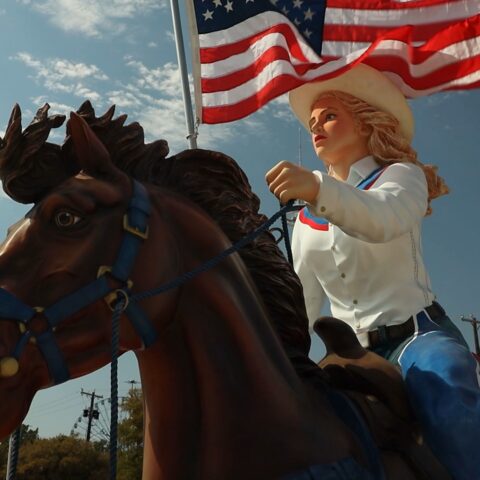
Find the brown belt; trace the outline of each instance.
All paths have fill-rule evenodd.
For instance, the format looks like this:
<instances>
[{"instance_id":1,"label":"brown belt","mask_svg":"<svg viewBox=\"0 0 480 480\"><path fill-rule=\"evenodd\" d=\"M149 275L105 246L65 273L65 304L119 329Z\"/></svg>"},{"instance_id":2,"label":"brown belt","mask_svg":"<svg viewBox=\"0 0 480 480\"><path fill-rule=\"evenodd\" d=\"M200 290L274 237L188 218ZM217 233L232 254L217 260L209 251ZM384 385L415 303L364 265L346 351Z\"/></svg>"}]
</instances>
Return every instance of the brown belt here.
<instances>
[{"instance_id":1,"label":"brown belt","mask_svg":"<svg viewBox=\"0 0 480 480\"><path fill-rule=\"evenodd\" d=\"M381 345L391 341L405 339L411 336L415 333L415 324L411 316L407 321L399 325L381 326L374 330L368 332L369 344L369 348L373 349ZM433 321L437 318L445 316L445 311L435 300L431 305L425 308L426 311Z\"/></svg>"}]
</instances>

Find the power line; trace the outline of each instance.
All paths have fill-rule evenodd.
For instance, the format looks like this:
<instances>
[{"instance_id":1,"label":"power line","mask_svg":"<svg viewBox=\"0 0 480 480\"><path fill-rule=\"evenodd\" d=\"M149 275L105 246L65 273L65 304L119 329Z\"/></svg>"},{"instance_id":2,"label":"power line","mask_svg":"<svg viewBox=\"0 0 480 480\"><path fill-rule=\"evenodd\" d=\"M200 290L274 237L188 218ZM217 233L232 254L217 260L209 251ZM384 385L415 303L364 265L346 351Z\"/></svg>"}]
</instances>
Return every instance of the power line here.
<instances>
[{"instance_id":1,"label":"power line","mask_svg":"<svg viewBox=\"0 0 480 480\"><path fill-rule=\"evenodd\" d=\"M68 393L68 394L50 401L42 403L37 404L33 405L36 410L39 409L48 408L53 405L56 404L60 404L66 402L73 400L72 399L77 397L77 393L73 392Z\"/></svg>"},{"instance_id":2,"label":"power line","mask_svg":"<svg viewBox=\"0 0 480 480\"><path fill-rule=\"evenodd\" d=\"M86 441L89 442L91 435L91 430L93 419L99 419L99 414L98 410L94 409L94 404L95 398L103 398L103 396L97 395L95 393L95 389L92 393L84 391L82 387L81 395L89 396L91 398L90 405L89 409L84 409L83 414L84 417L88 417L88 423L86 435Z\"/></svg>"},{"instance_id":3,"label":"power line","mask_svg":"<svg viewBox=\"0 0 480 480\"><path fill-rule=\"evenodd\" d=\"M37 413L42 413L48 410L55 409L64 405L71 404L77 396L77 392L66 396L62 398L56 399L49 402L44 403L37 405L34 404L31 410Z\"/></svg>"},{"instance_id":4,"label":"power line","mask_svg":"<svg viewBox=\"0 0 480 480\"><path fill-rule=\"evenodd\" d=\"M52 408L48 410L44 410L40 412L35 412L37 411L33 410L32 411L28 413L30 414L32 419L41 418L48 416L50 416L55 413L70 410L73 408L77 407L82 404L82 402L77 400L77 401L66 405L61 408L56 408L52 407Z\"/></svg>"}]
</instances>

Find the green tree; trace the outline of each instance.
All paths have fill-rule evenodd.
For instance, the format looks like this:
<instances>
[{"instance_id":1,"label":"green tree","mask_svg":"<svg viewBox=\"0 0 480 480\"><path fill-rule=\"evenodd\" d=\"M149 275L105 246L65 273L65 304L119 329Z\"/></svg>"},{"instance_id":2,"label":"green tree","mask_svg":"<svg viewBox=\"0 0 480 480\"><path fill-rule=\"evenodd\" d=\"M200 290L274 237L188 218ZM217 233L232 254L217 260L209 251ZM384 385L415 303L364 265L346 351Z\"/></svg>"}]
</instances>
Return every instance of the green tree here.
<instances>
[{"instance_id":1,"label":"green tree","mask_svg":"<svg viewBox=\"0 0 480 480\"><path fill-rule=\"evenodd\" d=\"M141 479L142 473L143 451L143 398L141 389L136 389L132 388L129 392L128 396L124 399L120 407L126 415L125 419L120 422L118 428L118 443L119 447L118 466L118 480L134 480Z\"/></svg>"},{"instance_id":2,"label":"green tree","mask_svg":"<svg viewBox=\"0 0 480 480\"><path fill-rule=\"evenodd\" d=\"M61 435L53 438L41 439L22 445L18 464L17 475L18 480L104 480L108 478L109 466L108 454L101 452L93 445L78 438Z\"/></svg>"},{"instance_id":3,"label":"green tree","mask_svg":"<svg viewBox=\"0 0 480 480\"><path fill-rule=\"evenodd\" d=\"M23 437L21 441L17 475L17 480L105 480L108 476L109 469L108 446L105 442L92 442L88 443L76 436L59 436L47 439L38 439L38 430L33 430L26 426L22 426ZM143 398L141 389L131 389L128 395L123 401L120 407L125 414L125 418L118 424L118 480L140 480L142 475L143 449ZM0 444L0 479L5 478L8 449L8 439Z\"/></svg>"}]
</instances>

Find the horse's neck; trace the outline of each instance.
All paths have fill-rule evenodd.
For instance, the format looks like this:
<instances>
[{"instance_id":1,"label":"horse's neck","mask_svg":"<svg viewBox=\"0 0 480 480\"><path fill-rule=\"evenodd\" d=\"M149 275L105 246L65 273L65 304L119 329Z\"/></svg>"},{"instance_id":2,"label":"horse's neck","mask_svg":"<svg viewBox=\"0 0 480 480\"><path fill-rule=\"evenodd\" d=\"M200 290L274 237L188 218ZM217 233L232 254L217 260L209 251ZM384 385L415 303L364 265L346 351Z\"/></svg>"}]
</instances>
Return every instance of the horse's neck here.
<instances>
[{"instance_id":1,"label":"horse's neck","mask_svg":"<svg viewBox=\"0 0 480 480\"><path fill-rule=\"evenodd\" d=\"M185 288L182 302L173 325L155 346L139 355L140 366L144 391L146 420L145 454L150 460L145 463L145 479L159 478L149 468L164 469L164 478L198 478L226 478L224 472L233 471L231 463L249 465L256 460L248 453L252 447L262 453L277 442L290 442L294 433L292 425L300 427L302 412L296 396L303 388L266 324L265 332L257 331L251 316L260 313L238 303L237 293L219 289L212 277L212 282L195 282L200 285ZM230 452L231 458L224 453Z\"/></svg>"},{"instance_id":2,"label":"horse's neck","mask_svg":"<svg viewBox=\"0 0 480 480\"><path fill-rule=\"evenodd\" d=\"M332 437L328 431L333 416L326 410L322 415L325 421L326 433L311 426L319 417L320 402L313 407L271 328L244 268L238 259L229 258L214 269L205 273L183 286L174 319L156 344L138 355L145 398L145 447L144 478L150 480L177 478L200 479L277 478L282 473L312 464L319 460L327 462L348 455L346 444L330 454L319 456L322 446ZM205 251L200 240L195 249L204 257ZM201 223L194 226L197 232L209 228Z\"/></svg>"}]
</instances>

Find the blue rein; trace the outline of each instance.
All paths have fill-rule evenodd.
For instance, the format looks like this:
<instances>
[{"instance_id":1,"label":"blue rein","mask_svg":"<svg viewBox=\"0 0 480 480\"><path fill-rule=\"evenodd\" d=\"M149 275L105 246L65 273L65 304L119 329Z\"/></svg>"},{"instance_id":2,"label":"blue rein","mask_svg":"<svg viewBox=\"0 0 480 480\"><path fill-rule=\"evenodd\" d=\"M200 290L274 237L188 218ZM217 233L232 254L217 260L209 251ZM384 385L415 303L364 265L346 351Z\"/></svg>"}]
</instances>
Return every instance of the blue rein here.
<instances>
[{"instance_id":1,"label":"blue rein","mask_svg":"<svg viewBox=\"0 0 480 480\"><path fill-rule=\"evenodd\" d=\"M133 179L133 191L123 222L124 236L116 259L112 267L100 267L97 279L66 296L47 308L29 306L3 288L0 288L0 318L17 321L21 335L11 355L18 363L23 351L28 342L34 342L41 351L54 384L60 384L70 379L70 373L62 353L55 339L54 333L59 324L84 308L101 299L106 299L113 310L112 325L112 360L111 377L112 403L110 453L110 479L116 479L117 411L117 361L119 345L119 322L122 312L126 314L146 348L157 340L157 332L149 319L137 304L141 300L160 294L178 287L184 283L215 266L227 257L251 242L258 236L265 231L280 217L285 218L286 213L303 208L290 202L259 227L227 249L196 268L157 288L131 296L131 282L129 278L141 245L148 237L148 222L151 211L151 206L145 186ZM42 333L35 333L29 330L29 322L38 315L42 316L47 322L47 327ZM121 283L122 288L109 286L108 275Z\"/></svg>"},{"instance_id":2,"label":"blue rein","mask_svg":"<svg viewBox=\"0 0 480 480\"><path fill-rule=\"evenodd\" d=\"M84 308L97 301L113 294L112 304L121 296L124 301L123 309L146 348L157 340L157 332L148 318L136 303L142 300L178 287L187 281L214 267L227 257L251 242L259 235L266 230L280 217L284 217L287 212L299 210L300 206L292 206L292 202L283 207L275 214L258 228L215 257L208 260L198 267L155 289L130 296L131 285L129 277L134 265L140 246L148 237L148 220L152 209L145 186L133 179L133 193L123 220L124 234L118 255L112 267L100 267L98 278L85 286L59 300L47 308L29 306L4 289L0 287L0 318L16 320L22 334L12 354L13 359L19 360L23 350L29 341L36 342L46 362L54 384L60 384L71 378L62 353L55 340L54 333L59 324ZM46 319L48 326L44 332L37 334L29 330L29 323L37 314ZM121 289L110 286L108 279L109 275L124 285Z\"/></svg>"}]
</instances>

